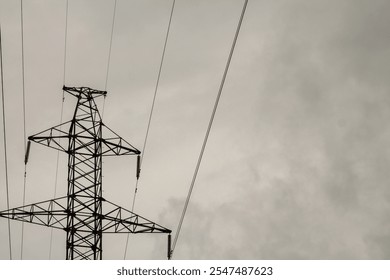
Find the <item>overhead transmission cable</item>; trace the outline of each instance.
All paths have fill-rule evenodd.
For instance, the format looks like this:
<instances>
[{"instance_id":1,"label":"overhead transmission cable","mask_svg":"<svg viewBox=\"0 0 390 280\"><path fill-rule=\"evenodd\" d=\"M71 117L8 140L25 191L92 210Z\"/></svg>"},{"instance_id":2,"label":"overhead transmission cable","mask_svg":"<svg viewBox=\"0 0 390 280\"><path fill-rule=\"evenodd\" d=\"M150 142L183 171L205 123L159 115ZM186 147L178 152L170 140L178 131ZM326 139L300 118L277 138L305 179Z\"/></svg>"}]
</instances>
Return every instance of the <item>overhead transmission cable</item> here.
<instances>
[{"instance_id":1,"label":"overhead transmission cable","mask_svg":"<svg viewBox=\"0 0 390 280\"><path fill-rule=\"evenodd\" d=\"M108 78L109 74L110 65L111 55L112 45L114 29L115 24L116 10L117 4L117 0L115 0L114 5L113 15L112 20L111 30L110 39L109 49L107 61L106 75L105 82L105 89L103 90L107 91ZM102 114L102 118L103 120L105 105L106 95L105 94L103 102Z\"/></svg>"},{"instance_id":2,"label":"overhead transmission cable","mask_svg":"<svg viewBox=\"0 0 390 280\"><path fill-rule=\"evenodd\" d=\"M22 52L21 57L22 55L22 81L23 101L23 123L24 123L23 127L23 131L24 139L26 139L26 111L25 92L25 72L24 53L24 31L23 12L23 0L21 0L21 38L22 48ZM26 148L27 150L26 142L24 145L24 151L26 154Z\"/></svg>"},{"instance_id":3,"label":"overhead transmission cable","mask_svg":"<svg viewBox=\"0 0 390 280\"><path fill-rule=\"evenodd\" d=\"M63 82L65 86L66 76L66 67L67 49L67 44L68 26L68 0L66 0L66 5L65 20L64 45L64 57L63 78ZM63 101L64 99L64 95L63 96ZM64 93L64 89L63 92Z\"/></svg>"},{"instance_id":4,"label":"overhead transmission cable","mask_svg":"<svg viewBox=\"0 0 390 280\"><path fill-rule=\"evenodd\" d=\"M146 133L145 137L141 154L140 162L140 166L141 168L142 164L145 154L147 143L149 133L154 110L157 93L163 65L166 49L167 43L168 41L170 28L175 4L175 0L173 0L170 16L166 34L163 50L160 63L159 68L157 79L154 92L152 103L149 115ZM132 207L132 211L133 211L136 197L139 178L137 178L136 184L133 201Z\"/></svg>"},{"instance_id":5,"label":"overhead transmission cable","mask_svg":"<svg viewBox=\"0 0 390 280\"><path fill-rule=\"evenodd\" d=\"M65 85L66 77L66 66L67 48L67 44L68 22L68 0L66 0L65 22L65 26L64 45L64 54L63 65L64 63L63 72L63 85ZM58 179L59 161L60 151L57 151L56 164L55 178L54 193L54 197L56 197L57 193ZM63 116L64 103L65 99L65 92L63 89L62 94L61 110L60 117L60 124L61 124L62 124ZM50 242L49 253L49 259L51 259L52 255L53 232L53 228L51 228ZM58 142L61 143L61 137ZM60 130L62 130L62 126L63 125L61 125Z\"/></svg>"},{"instance_id":6,"label":"overhead transmission cable","mask_svg":"<svg viewBox=\"0 0 390 280\"><path fill-rule=\"evenodd\" d=\"M153 98L148 121L146 133L141 154L139 162L139 169L137 173L137 178L135 186L132 205L131 212L134 212L135 202L138 189L139 177L139 172L141 168L145 154L146 147L152 118L158 89L159 84L165 55L167 43L168 41L170 30L172 20L175 4L175 0L173 0L170 15L167 29L160 63L156 82ZM124 259L126 259L129 238L130 234L128 234L127 237L124 256Z\"/></svg>"},{"instance_id":7,"label":"overhead transmission cable","mask_svg":"<svg viewBox=\"0 0 390 280\"><path fill-rule=\"evenodd\" d=\"M196 166L190 186L181 216L172 245L171 257L172 257L180 234L181 229L185 216L189 203L196 179L200 166L205 149L207 142L212 126L217 109L222 92L232 57L235 47L241 26L245 13L248 1L249 0L245 0L234 38L229 55L225 68L222 79L215 102L207 129L201 149Z\"/></svg>"},{"instance_id":8,"label":"overhead transmission cable","mask_svg":"<svg viewBox=\"0 0 390 280\"><path fill-rule=\"evenodd\" d=\"M27 144L26 139L27 141L26 132L26 114L25 81L25 71L24 48L24 24L23 17L24 19L23 10L23 0L21 0L20 4L21 12L21 47L22 69L22 86L23 108L23 133L24 149L24 153L26 157L25 159L24 170L23 193L23 205L25 205L26 197L27 172ZM24 223L22 223L21 236L21 259L23 259L24 241Z\"/></svg>"},{"instance_id":9,"label":"overhead transmission cable","mask_svg":"<svg viewBox=\"0 0 390 280\"><path fill-rule=\"evenodd\" d=\"M0 57L1 79L1 86L2 102L3 130L4 151L5 171L5 175L6 191L6 195L7 209L9 209L9 194L8 173L8 165L7 150L7 146L6 141L7 143L6 130L6 124L5 107L4 88L4 84L3 71L4 73L3 65L2 44L1 29L1 25L0 28ZM10 260L12 260L12 254L11 229L10 220L8 220L8 224L9 246L9 252Z\"/></svg>"}]
</instances>

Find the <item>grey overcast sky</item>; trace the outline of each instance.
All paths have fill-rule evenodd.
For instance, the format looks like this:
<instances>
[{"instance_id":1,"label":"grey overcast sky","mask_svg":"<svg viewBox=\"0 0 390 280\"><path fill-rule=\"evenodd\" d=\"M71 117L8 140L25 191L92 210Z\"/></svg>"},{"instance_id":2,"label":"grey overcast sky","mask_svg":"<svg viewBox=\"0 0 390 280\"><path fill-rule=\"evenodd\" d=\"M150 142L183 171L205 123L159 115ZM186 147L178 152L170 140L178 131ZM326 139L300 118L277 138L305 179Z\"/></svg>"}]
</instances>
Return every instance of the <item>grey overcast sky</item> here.
<instances>
[{"instance_id":1,"label":"grey overcast sky","mask_svg":"<svg viewBox=\"0 0 390 280\"><path fill-rule=\"evenodd\" d=\"M177 259L390 259L390 172L390 15L390 0L250 0L205 154L175 253ZM135 212L175 231L178 223L243 4L242 0L177 0L140 181ZM171 6L170 0L118 0L107 89L104 118L106 124L140 150L143 143ZM24 28L26 127L29 136L59 123L64 67L65 0L23 0ZM69 9L65 85L104 89L114 0L69 0ZM0 0L0 21L3 34L4 79L9 165L10 203L12 207L22 206L23 188L23 135L20 1ZM33 144L27 173L26 202L31 203L54 197L56 151ZM121 157L104 160L104 197L130 209L135 182L135 157ZM166 235L132 235L127 256L132 259L164 259L166 254ZM50 229L25 224L24 259L49 259ZM123 259L126 235L107 235L103 241L103 258L108 259ZM52 259L65 259L65 233L55 231L53 236ZM57 196L66 195L66 155L60 155ZM1 137L0 190L0 209L6 209L3 136ZM7 220L0 219L0 259L8 259ZM20 258L21 223L12 221L12 247L14 258ZM70 119L75 104L72 96L66 96L64 104L64 120Z\"/></svg>"}]
</instances>

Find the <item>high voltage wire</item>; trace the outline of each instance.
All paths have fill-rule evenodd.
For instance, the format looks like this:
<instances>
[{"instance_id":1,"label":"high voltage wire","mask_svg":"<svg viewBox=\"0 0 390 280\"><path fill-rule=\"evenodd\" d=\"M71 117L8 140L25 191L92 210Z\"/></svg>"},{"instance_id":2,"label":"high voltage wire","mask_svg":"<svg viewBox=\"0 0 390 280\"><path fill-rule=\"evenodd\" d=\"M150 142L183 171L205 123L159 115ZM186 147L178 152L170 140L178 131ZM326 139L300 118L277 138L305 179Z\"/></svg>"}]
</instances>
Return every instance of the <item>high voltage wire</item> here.
<instances>
[{"instance_id":1,"label":"high voltage wire","mask_svg":"<svg viewBox=\"0 0 390 280\"><path fill-rule=\"evenodd\" d=\"M208 126L204 139L198 159L191 183L187 197L184 206L172 246L171 256L172 256L176 246L184 219L195 183L205 149L214 119L219 102L230 64L237 40L241 26L245 13L248 1L249 0L245 0L234 38L229 55L225 68L222 79L214 106Z\"/></svg>"},{"instance_id":2,"label":"high voltage wire","mask_svg":"<svg viewBox=\"0 0 390 280\"><path fill-rule=\"evenodd\" d=\"M115 22L116 12L117 0L115 0L114 5L113 15L112 20L111 32L110 39L109 50L107 64L106 78L105 83L105 92L107 89L108 77L109 73L110 61L111 57L111 53L113 37L114 28Z\"/></svg>"},{"instance_id":3,"label":"high voltage wire","mask_svg":"<svg viewBox=\"0 0 390 280\"><path fill-rule=\"evenodd\" d=\"M6 138L7 140L6 133L6 123L5 110L4 89L3 68L3 62L2 47L1 26L0 24L0 58L1 80L1 86L2 100L3 126L4 148L5 173L6 189L6 193L7 209L9 209L9 193L8 174L8 166L7 151ZM8 223L9 245L9 252L10 260L12 260L11 234L11 230L10 221L8 218Z\"/></svg>"},{"instance_id":4,"label":"high voltage wire","mask_svg":"<svg viewBox=\"0 0 390 280\"><path fill-rule=\"evenodd\" d=\"M20 6L21 8L21 41L22 51L21 49L22 55L21 53L22 61L22 85L23 107L23 132L24 150L25 155L26 153L26 142L25 142L27 138L26 135L26 112L25 91L25 72L24 51L24 32L23 11L23 0L21 0ZM23 195L23 205L25 205L26 188L27 178L27 165L25 161L24 170ZM21 244L21 259L23 259L24 239L24 223L22 223Z\"/></svg>"},{"instance_id":5,"label":"high voltage wire","mask_svg":"<svg viewBox=\"0 0 390 280\"><path fill-rule=\"evenodd\" d=\"M142 161L145 155L145 153L150 127L153 114L155 102L159 84L163 64L166 50L167 43L169 35L171 23L175 5L175 0L173 0L172 5L169 21L167 29L166 36L163 49L161 60L159 68L158 75L154 92L154 94L151 108L148 122L146 134L141 155L141 160L140 164L142 165Z\"/></svg>"},{"instance_id":6,"label":"high voltage wire","mask_svg":"<svg viewBox=\"0 0 390 280\"><path fill-rule=\"evenodd\" d=\"M64 43L65 41L64 48L64 59L63 76L63 83L65 86L66 74L66 66L67 48L67 42L68 24L68 0L66 0L66 8L65 25L65 34ZM64 100L64 96L63 94L63 98ZM63 92L64 94L64 89Z\"/></svg>"},{"instance_id":7,"label":"high voltage wire","mask_svg":"<svg viewBox=\"0 0 390 280\"><path fill-rule=\"evenodd\" d=\"M67 44L68 22L68 0L66 0L65 24L64 48L64 58L63 65L64 63L63 72L63 85L65 85L66 73L66 66L67 48ZM56 197L57 192L58 180L59 158L60 151L57 151L56 165L55 180L54 193L54 197ZM65 92L63 89L62 94L61 110L60 117L60 124L62 124L63 117L63 113L65 97ZM53 234L53 228L51 228L50 242L49 253L49 259L51 259L52 252ZM58 142L61 143L61 137ZM62 128L62 126L60 126L60 131Z\"/></svg>"},{"instance_id":8,"label":"high voltage wire","mask_svg":"<svg viewBox=\"0 0 390 280\"><path fill-rule=\"evenodd\" d=\"M25 76L24 49L24 31L23 12L23 0L21 0L21 32L22 52L22 78L23 98L23 119L24 127L23 125L24 131L24 139L26 139L26 111L25 92ZM24 151L26 154L26 144L24 144Z\"/></svg>"},{"instance_id":9,"label":"high voltage wire","mask_svg":"<svg viewBox=\"0 0 390 280\"><path fill-rule=\"evenodd\" d=\"M109 74L110 65L111 55L112 45L114 29L115 24L116 10L117 4L117 0L115 0L114 5L113 15L112 20L111 31L109 49L107 63L106 75L105 84L105 91L107 91L108 78ZM104 96L102 112L102 118L103 120L104 113L106 96Z\"/></svg>"},{"instance_id":10,"label":"high voltage wire","mask_svg":"<svg viewBox=\"0 0 390 280\"><path fill-rule=\"evenodd\" d=\"M24 33L23 10L23 0L21 0L21 24L22 56L22 73L23 95L23 100L24 134L24 139L26 139L26 124L25 87L25 78L24 55ZM64 67L63 82L65 85L66 69L66 61L67 31L68 9L68 0L66 2L66 13L65 36L65 40L64 63ZM58 182L57 177L58 179L59 156L59 152L57 152L56 172L55 177L55 183L54 196L56 196L57 186ZM23 203L25 205L26 181L27 177L26 166L26 162L25 161L24 178ZM24 223L22 223L22 229L21 252L21 259L23 259L24 239ZM65 97L64 96L64 90L63 92L62 99L61 112L60 123L62 123L63 113L63 109ZM51 229L49 259L51 259L52 245L53 229ZM24 151L26 154L26 144L24 147Z\"/></svg>"},{"instance_id":11,"label":"high voltage wire","mask_svg":"<svg viewBox=\"0 0 390 280\"><path fill-rule=\"evenodd\" d=\"M139 168L141 168L145 154L146 147L152 118L159 84L160 79L166 50L167 43L169 36L170 29L173 15L175 4L175 0L173 0L172 5L171 11L168 24L165 40L161 58L158 74L153 97L151 108L149 116L147 128L140 159ZM137 177L134 193L132 205L131 212L134 212L135 202L138 189L139 177ZM129 238L130 234L127 235L124 257L125 260L126 258Z\"/></svg>"}]
</instances>

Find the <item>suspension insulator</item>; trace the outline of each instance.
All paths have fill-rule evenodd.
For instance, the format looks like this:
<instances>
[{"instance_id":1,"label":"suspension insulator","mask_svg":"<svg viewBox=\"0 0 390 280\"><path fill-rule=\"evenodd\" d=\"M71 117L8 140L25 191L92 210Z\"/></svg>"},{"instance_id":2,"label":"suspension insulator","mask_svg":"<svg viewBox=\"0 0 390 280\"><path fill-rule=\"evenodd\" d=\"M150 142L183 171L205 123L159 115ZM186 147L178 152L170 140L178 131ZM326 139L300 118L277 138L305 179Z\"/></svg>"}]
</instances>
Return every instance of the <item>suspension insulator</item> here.
<instances>
[{"instance_id":1,"label":"suspension insulator","mask_svg":"<svg viewBox=\"0 0 390 280\"><path fill-rule=\"evenodd\" d=\"M139 154L137 157L137 165L136 176L137 180L138 180L140 176L141 166L140 166L141 164L140 159L141 161L140 156Z\"/></svg>"},{"instance_id":2,"label":"suspension insulator","mask_svg":"<svg viewBox=\"0 0 390 280\"><path fill-rule=\"evenodd\" d=\"M27 143L27 145L25 157L24 163L27 164L29 156L30 150L31 142L30 139Z\"/></svg>"},{"instance_id":3,"label":"suspension insulator","mask_svg":"<svg viewBox=\"0 0 390 280\"><path fill-rule=\"evenodd\" d=\"M169 234L168 237L168 244L167 257L169 261L171 258L172 251L171 248L171 234Z\"/></svg>"}]
</instances>

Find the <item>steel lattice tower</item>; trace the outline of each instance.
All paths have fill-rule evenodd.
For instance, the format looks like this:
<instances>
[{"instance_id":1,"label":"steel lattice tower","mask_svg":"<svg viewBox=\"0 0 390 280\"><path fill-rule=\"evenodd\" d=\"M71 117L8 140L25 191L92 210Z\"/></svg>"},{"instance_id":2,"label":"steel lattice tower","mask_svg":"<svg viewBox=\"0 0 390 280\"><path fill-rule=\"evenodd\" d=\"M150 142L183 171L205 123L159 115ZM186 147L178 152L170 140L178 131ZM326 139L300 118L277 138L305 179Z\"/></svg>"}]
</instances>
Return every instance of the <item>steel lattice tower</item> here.
<instances>
[{"instance_id":1,"label":"steel lattice tower","mask_svg":"<svg viewBox=\"0 0 390 280\"><path fill-rule=\"evenodd\" d=\"M81 259L102 259L102 233L164 233L171 234L170 230L105 200L102 195L102 160L104 156L139 155L140 151L134 147L110 129L104 125L95 102L95 98L105 96L108 92L95 90L87 87L64 87L63 90L77 98L77 103L72 120L61 124L29 137L29 140L58 150L68 154L68 187L67 196L15 208L0 212L1 217L62 229L66 231L66 260ZM27 151L25 162L29 156ZM30 141L27 148L29 152ZM170 234L168 240L170 245ZM170 251L168 247L168 256Z\"/></svg>"}]
</instances>

